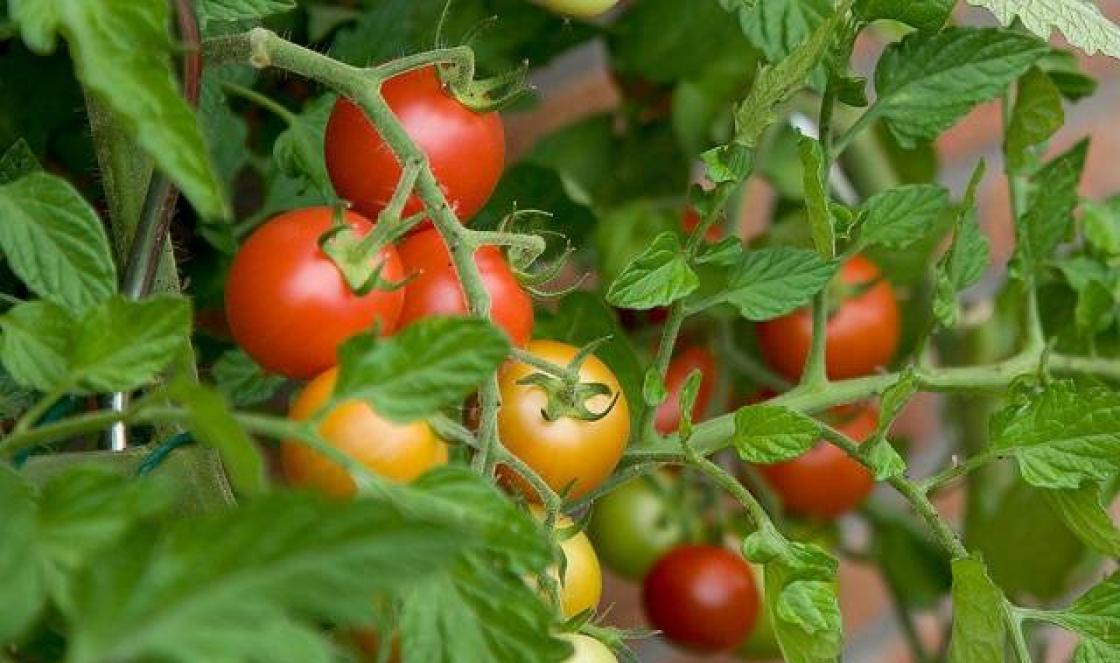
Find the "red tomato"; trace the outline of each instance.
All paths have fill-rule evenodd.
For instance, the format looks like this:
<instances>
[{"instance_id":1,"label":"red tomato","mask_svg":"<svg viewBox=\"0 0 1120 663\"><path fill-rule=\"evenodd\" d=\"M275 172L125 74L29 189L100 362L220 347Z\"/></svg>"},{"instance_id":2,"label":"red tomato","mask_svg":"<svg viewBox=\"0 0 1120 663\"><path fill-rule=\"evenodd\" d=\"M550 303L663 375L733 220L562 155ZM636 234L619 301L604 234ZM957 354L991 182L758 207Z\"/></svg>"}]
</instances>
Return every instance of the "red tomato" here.
<instances>
[{"instance_id":1,"label":"red tomato","mask_svg":"<svg viewBox=\"0 0 1120 663\"><path fill-rule=\"evenodd\" d=\"M858 506L874 489L874 478L868 470L837 447L822 441L812 449L791 461L758 467L762 474L781 499L786 510L797 515L827 519L834 518ZM851 418L835 427L859 443L871 437L877 427L878 409L869 405L848 414Z\"/></svg>"},{"instance_id":2,"label":"red tomato","mask_svg":"<svg viewBox=\"0 0 1120 663\"><path fill-rule=\"evenodd\" d=\"M400 245L399 250L406 273L413 278L405 288L405 299L398 326L403 328L420 319L436 315L466 315L467 307L461 284L448 251L438 231L430 229L412 235ZM475 253L475 261L491 299L491 316L495 323L505 331L515 345L524 346L531 338L534 316L532 301L528 294L521 286L499 249L493 246L484 246Z\"/></svg>"},{"instance_id":3,"label":"red tomato","mask_svg":"<svg viewBox=\"0 0 1120 663\"><path fill-rule=\"evenodd\" d=\"M755 626L759 611L759 595L751 568L742 557L722 547L707 545L689 545L676 548L665 555L653 566L643 582L642 598L647 618L653 627L662 631L666 638L684 647L707 652L730 651L745 641Z\"/></svg>"},{"instance_id":4,"label":"red tomato","mask_svg":"<svg viewBox=\"0 0 1120 663\"><path fill-rule=\"evenodd\" d=\"M666 374L666 385L669 395L657 408L655 415L655 426L660 434L669 434L677 431L681 416L680 401L681 391L689 374L695 370L700 370L702 377L696 400L691 413L694 421L705 412L711 400L716 378L715 358L706 348L695 346L687 348L676 354L671 361Z\"/></svg>"},{"instance_id":5,"label":"red tomato","mask_svg":"<svg viewBox=\"0 0 1120 663\"><path fill-rule=\"evenodd\" d=\"M899 313L892 286L881 275L879 269L866 258L855 256L843 266L840 277L845 285L856 288L878 280L876 284L859 294L843 301L828 320L826 342L826 372L831 379L843 379L871 374L891 360L898 346L900 334ZM758 342L763 356L772 367L791 381L798 381L811 346L812 332L811 312L806 308L757 325Z\"/></svg>"},{"instance_id":6,"label":"red tomato","mask_svg":"<svg viewBox=\"0 0 1120 663\"><path fill-rule=\"evenodd\" d=\"M460 220L467 221L483 207L500 178L505 159L505 141L502 123L497 112L477 113L464 106L444 89L434 67L427 67L396 76L384 82L381 89L383 96L411 139L424 151L450 205ZM357 105L341 96L333 110L326 129L325 154L328 171L338 194L353 203L357 210L374 220L390 200L401 175L401 168L390 148ZM414 194L405 207L405 216L423 211L422 202Z\"/></svg>"},{"instance_id":7,"label":"red tomato","mask_svg":"<svg viewBox=\"0 0 1120 663\"><path fill-rule=\"evenodd\" d=\"M299 379L308 379L335 365L337 347L351 336L379 325L383 334L391 333L395 328L404 299L403 291L374 290L362 296L354 294L335 265L319 248L318 239L331 225L333 211L326 207L313 207L284 213L274 217L252 234L239 251L230 270L225 293L226 316L234 339L256 361L268 371ZM405 275L395 247L387 246L376 259L383 262L382 279L398 282ZM345 212L345 221L361 236L373 227L369 221L354 213Z\"/></svg>"},{"instance_id":8,"label":"red tomato","mask_svg":"<svg viewBox=\"0 0 1120 663\"><path fill-rule=\"evenodd\" d=\"M691 207L687 207L682 216L682 227L685 233L691 234L700 223L701 219L698 213ZM705 232L704 239L710 243L716 243L723 239L723 232L718 224L714 224Z\"/></svg>"}]
</instances>

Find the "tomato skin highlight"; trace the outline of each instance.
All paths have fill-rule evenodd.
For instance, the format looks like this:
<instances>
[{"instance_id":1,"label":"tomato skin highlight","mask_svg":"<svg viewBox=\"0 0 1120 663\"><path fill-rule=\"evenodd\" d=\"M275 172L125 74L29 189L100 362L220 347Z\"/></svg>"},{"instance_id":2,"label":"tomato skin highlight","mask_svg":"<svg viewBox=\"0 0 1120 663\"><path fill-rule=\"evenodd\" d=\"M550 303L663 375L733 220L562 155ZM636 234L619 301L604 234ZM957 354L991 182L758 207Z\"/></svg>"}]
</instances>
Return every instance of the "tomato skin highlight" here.
<instances>
[{"instance_id":1,"label":"tomato skin highlight","mask_svg":"<svg viewBox=\"0 0 1120 663\"><path fill-rule=\"evenodd\" d=\"M541 415L548 399L544 390L536 386L516 384L523 378L538 371L520 362L510 361L499 372L499 385L502 404L497 414L499 433L506 448L536 471L553 490L560 492L572 484L567 497L575 499L593 490L609 477L620 460L629 438L630 416L626 398L616 377L606 365L595 356L589 356L579 369L580 377L584 383L603 383L611 389L611 396L599 395L588 400L587 405L592 412L605 411L616 393L618 398L610 412L597 421L582 421L566 416L549 422ZM578 352L577 347L554 341L534 340L526 348L527 352L558 365L567 365ZM500 467L502 477L531 500L540 501L535 491L507 468Z\"/></svg>"},{"instance_id":2,"label":"tomato skin highlight","mask_svg":"<svg viewBox=\"0 0 1120 663\"><path fill-rule=\"evenodd\" d=\"M889 282L883 279L864 292L843 302L828 321L826 340L826 371L829 379L844 379L868 375L888 364L895 354L900 340L900 316L893 289ZM799 379L810 350L812 339L812 312L806 308L776 319L760 323L756 327L760 351L769 365L794 383ZM877 266L862 256L855 256L844 264L840 273L841 281L848 286L857 287L880 279L881 273Z\"/></svg>"},{"instance_id":3,"label":"tomato skin highlight","mask_svg":"<svg viewBox=\"0 0 1120 663\"><path fill-rule=\"evenodd\" d=\"M482 208L500 179L505 159L505 140L502 122L497 112L477 113L463 105L445 90L434 67L425 67L395 76L382 84L381 94L410 137L427 156L430 166L452 209L461 221L466 222ZM358 211L375 220L390 200L401 176L401 167L391 149L358 106L341 96L336 103L328 122L325 137L325 155L328 172L338 194L352 203ZM414 193L405 205L404 216L422 212L423 204Z\"/></svg>"},{"instance_id":4,"label":"tomato skin highlight","mask_svg":"<svg viewBox=\"0 0 1120 663\"><path fill-rule=\"evenodd\" d=\"M668 396L657 408L655 414L655 429L663 435L677 432L681 417L680 398L682 389L689 375L695 370L699 370L702 376L696 399L691 413L694 423L706 411L711 401L716 380L716 369L715 358L710 351L702 347L695 346L686 348L675 355L670 362L665 379Z\"/></svg>"},{"instance_id":5,"label":"tomato skin highlight","mask_svg":"<svg viewBox=\"0 0 1120 663\"><path fill-rule=\"evenodd\" d=\"M595 502L587 532L604 564L618 575L631 580L640 581L659 558L674 547L685 541L687 536L683 522L672 513L665 501L643 478L637 478L622 485ZM675 481L667 472L661 472L662 478L668 482Z\"/></svg>"},{"instance_id":6,"label":"tomato skin highlight","mask_svg":"<svg viewBox=\"0 0 1120 663\"><path fill-rule=\"evenodd\" d=\"M652 567L643 584L642 598L647 618L653 627L662 631L667 639L686 648L704 652L729 651L743 643L754 628L759 610L759 596L753 573L748 564L742 557L722 547L707 545L689 545L676 548L664 556Z\"/></svg>"},{"instance_id":7,"label":"tomato skin highlight","mask_svg":"<svg viewBox=\"0 0 1120 663\"><path fill-rule=\"evenodd\" d=\"M313 207L283 213L271 219L255 231L241 247L231 266L225 290L225 311L232 337L253 359L268 371L296 379L310 379L337 363L337 348L350 337L378 325L382 334L387 336L395 330L404 299L403 291L374 290L362 296L354 294L332 261L318 248L319 237L331 227L333 211L326 207ZM405 274L395 247L386 246L376 260L383 261L382 278L391 282L401 280ZM361 236L373 228L369 221L352 212L344 212L344 220Z\"/></svg>"},{"instance_id":8,"label":"tomato skin highlight","mask_svg":"<svg viewBox=\"0 0 1120 663\"><path fill-rule=\"evenodd\" d=\"M874 477L868 470L837 447L822 441L813 448L793 460L775 464L757 466L767 482L781 498L785 509L796 515L825 519L832 519L859 506L874 489ZM859 409L850 420L836 426L838 430L861 444L873 435L877 425L878 413L876 407L868 405Z\"/></svg>"},{"instance_id":9,"label":"tomato skin highlight","mask_svg":"<svg viewBox=\"0 0 1120 663\"><path fill-rule=\"evenodd\" d=\"M429 229L411 235L398 247L406 273L411 279L405 289L405 298L398 325L401 330L417 320L436 315L467 315L467 305L460 279L453 265L451 257L438 231ZM483 246L475 252L475 262L491 300L491 318L510 338L514 346L523 347L531 337L534 319L532 299L522 287L499 249L493 246Z\"/></svg>"},{"instance_id":10,"label":"tomato skin highlight","mask_svg":"<svg viewBox=\"0 0 1120 663\"><path fill-rule=\"evenodd\" d=\"M409 482L431 469L448 462L448 448L425 420L402 424L391 421L377 414L366 402L345 401L333 408L317 428L321 436L334 447L350 455L371 471L397 482ZM295 441L284 441L281 446L281 465L286 478L291 485L318 489L333 497L344 498L353 496L356 486L342 466L307 446ZM337 369L332 368L311 381L294 400L288 416L295 421L306 420L316 413L331 396L337 377Z\"/></svg>"}]
</instances>

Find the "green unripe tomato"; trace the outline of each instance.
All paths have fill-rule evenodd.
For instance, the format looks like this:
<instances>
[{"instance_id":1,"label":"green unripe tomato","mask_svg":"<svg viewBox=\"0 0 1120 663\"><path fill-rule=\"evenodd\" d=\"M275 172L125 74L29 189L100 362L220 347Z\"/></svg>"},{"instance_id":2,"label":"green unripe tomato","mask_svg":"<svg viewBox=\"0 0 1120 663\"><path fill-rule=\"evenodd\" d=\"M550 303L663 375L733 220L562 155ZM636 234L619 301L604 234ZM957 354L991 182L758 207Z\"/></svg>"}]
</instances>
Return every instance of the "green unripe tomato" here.
<instances>
[{"instance_id":1,"label":"green unripe tomato","mask_svg":"<svg viewBox=\"0 0 1120 663\"><path fill-rule=\"evenodd\" d=\"M754 627L748 639L738 648L737 653L740 657L746 660L768 661L781 658L781 652L769 613L765 608L765 594L763 570L764 566L750 562L750 566L755 576L755 585L759 594L760 610Z\"/></svg>"},{"instance_id":2,"label":"green unripe tomato","mask_svg":"<svg viewBox=\"0 0 1120 663\"><path fill-rule=\"evenodd\" d=\"M564 663L618 663L617 658L609 648L597 639L583 634L566 634L561 637L572 643L574 650L572 655Z\"/></svg>"},{"instance_id":3,"label":"green unripe tomato","mask_svg":"<svg viewBox=\"0 0 1120 663\"><path fill-rule=\"evenodd\" d=\"M594 18L605 13L617 4L619 0L541 0L539 4L550 10L560 14L580 18Z\"/></svg>"},{"instance_id":4,"label":"green unripe tomato","mask_svg":"<svg viewBox=\"0 0 1120 663\"><path fill-rule=\"evenodd\" d=\"M650 567L666 552L686 540L686 533L680 517L673 513L666 502L645 479L638 478L623 485L596 502L587 531L602 562L618 575L631 580L641 580Z\"/></svg>"}]
</instances>

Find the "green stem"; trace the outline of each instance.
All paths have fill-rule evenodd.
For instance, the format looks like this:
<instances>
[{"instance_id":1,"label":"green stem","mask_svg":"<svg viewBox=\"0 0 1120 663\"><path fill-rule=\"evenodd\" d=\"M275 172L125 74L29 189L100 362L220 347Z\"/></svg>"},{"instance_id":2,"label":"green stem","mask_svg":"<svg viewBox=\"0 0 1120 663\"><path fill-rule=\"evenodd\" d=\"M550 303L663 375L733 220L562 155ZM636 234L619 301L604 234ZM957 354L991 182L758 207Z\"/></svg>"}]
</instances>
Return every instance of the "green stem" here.
<instances>
[{"instance_id":1,"label":"green stem","mask_svg":"<svg viewBox=\"0 0 1120 663\"><path fill-rule=\"evenodd\" d=\"M685 315L683 301L678 301L670 307L669 316L663 327L657 353L652 368L663 383ZM653 426L654 419L656 412L656 407L650 407L648 405L643 409L637 434L640 441L651 440L656 440L660 437Z\"/></svg>"},{"instance_id":2,"label":"green stem","mask_svg":"<svg viewBox=\"0 0 1120 663\"><path fill-rule=\"evenodd\" d=\"M827 386L828 382L826 367L826 350L828 315L827 286L813 297L812 310L812 341L809 354L804 366L800 384L807 388L818 390Z\"/></svg>"},{"instance_id":3,"label":"green stem","mask_svg":"<svg viewBox=\"0 0 1120 663\"><path fill-rule=\"evenodd\" d=\"M231 82L223 82L222 87L225 91L248 101L269 111L283 120L286 124L291 125L298 121L297 116L287 108L272 98L253 90Z\"/></svg>"},{"instance_id":4,"label":"green stem","mask_svg":"<svg viewBox=\"0 0 1120 663\"><path fill-rule=\"evenodd\" d=\"M837 158L845 152L854 139L870 126L876 120L881 109L878 103L875 103L864 112L851 127L840 136L836 140L834 145L829 152L833 158Z\"/></svg>"},{"instance_id":5,"label":"green stem","mask_svg":"<svg viewBox=\"0 0 1120 663\"><path fill-rule=\"evenodd\" d=\"M691 445L685 445L685 459L688 464L709 477L742 505L755 528L773 527L767 512L756 498L734 477L721 467L696 451Z\"/></svg>"},{"instance_id":6,"label":"green stem","mask_svg":"<svg viewBox=\"0 0 1120 663\"><path fill-rule=\"evenodd\" d=\"M56 386L53 390L43 396L20 417L13 430L13 434L19 434L25 432L37 423L50 409L56 403L68 392L72 385L71 381L66 381Z\"/></svg>"},{"instance_id":7,"label":"green stem","mask_svg":"<svg viewBox=\"0 0 1120 663\"><path fill-rule=\"evenodd\" d=\"M547 248L544 238L536 235L517 233L495 231L467 230L468 236L476 246L492 245L499 246L507 246L521 250L534 257L542 255Z\"/></svg>"},{"instance_id":8,"label":"green stem","mask_svg":"<svg viewBox=\"0 0 1120 663\"><path fill-rule=\"evenodd\" d=\"M930 477L919 483L923 493L932 494L946 486L991 462L1000 458L999 454L989 451L985 451Z\"/></svg>"},{"instance_id":9,"label":"green stem","mask_svg":"<svg viewBox=\"0 0 1120 663\"><path fill-rule=\"evenodd\" d=\"M527 365L542 372L555 377L566 380L572 379L571 370L567 367L552 363L520 348L511 348L511 356L519 362ZM574 379L578 382L578 370Z\"/></svg>"}]
</instances>

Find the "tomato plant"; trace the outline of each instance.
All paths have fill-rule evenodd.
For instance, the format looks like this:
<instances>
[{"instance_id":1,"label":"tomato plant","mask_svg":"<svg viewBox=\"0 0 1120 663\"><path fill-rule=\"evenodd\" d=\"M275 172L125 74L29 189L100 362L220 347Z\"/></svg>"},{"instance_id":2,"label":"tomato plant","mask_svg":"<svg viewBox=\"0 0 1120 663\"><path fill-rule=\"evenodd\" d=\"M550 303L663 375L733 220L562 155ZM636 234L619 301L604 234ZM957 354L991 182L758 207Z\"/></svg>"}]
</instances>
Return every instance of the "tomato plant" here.
<instances>
[{"instance_id":1,"label":"tomato plant","mask_svg":"<svg viewBox=\"0 0 1120 663\"><path fill-rule=\"evenodd\" d=\"M580 385L602 385L604 389L589 394L562 382L547 388L524 382L535 370L521 361L508 364L500 371L499 380L502 405L497 414L498 429L507 449L531 468L555 491L566 491L569 498L576 498L594 489L610 475L620 460L629 436L630 421L627 400L615 375L602 361L592 355L575 368ZM552 341L534 341L527 346L526 352L537 359L565 366L578 356L579 348ZM511 473L507 473L530 498L540 499L535 490ZM558 403L556 413L550 416L550 405Z\"/></svg>"},{"instance_id":2,"label":"tomato plant","mask_svg":"<svg viewBox=\"0 0 1120 663\"><path fill-rule=\"evenodd\" d=\"M265 369L293 378L310 378L335 365L337 348L350 336L378 325L383 333L391 333L397 324L404 298L403 292L377 289L361 296L353 292L330 260L319 248L319 237L332 226L332 211L324 206L293 211L276 216L254 232L240 249L230 268L225 295L226 318L234 340ZM398 281L405 275L395 248L388 245L377 256L383 278ZM345 222L359 235L369 233L370 223L354 213L344 213Z\"/></svg>"},{"instance_id":3,"label":"tomato plant","mask_svg":"<svg viewBox=\"0 0 1120 663\"><path fill-rule=\"evenodd\" d=\"M434 315L465 315L467 310L461 283L439 233L433 229L416 233L400 244L399 251L409 281L405 291L405 298L398 325L403 328L416 321ZM520 285L505 259L497 248L485 245L475 253L475 263L491 300L491 319L505 331L515 345L524 346L531 338L534 315L531 297Z\"/></svg>"},{"instance_id":4,"label":"tomato plant","mask_svg":"<svg viewBox=\"0 0 1120 663\"><path fill-rule=\"evenodd\" d=\"M1120 451L1120 209L1101 158L1113 137L1095 77L1115 88L1118 26L1086 0L969 0L969 13L950 0L594 1L558 0L258 0L0 1L0 661L10 662L401 660L406 663L630 661L660 649L639 641L662 637L688 649L807 662L886 659L905 647L913 661L1120 661L1117 497ZM625 629L640 599L603 578L598 556L625 581L640 582L652 633ZM838 592L851 564L875 575L887 592ZM768 394L735 408L739 394Z\"/></svg>"},{"instance_id":5,"label":"tomato plant","mask_svg":"<svg viewBox=\"0 0 1120 663\"><path fill-rule=\"evenodd\" d=\"M498 181L504 164L505 142L501 119L495 112L478 113L465 106L445 90L434 66L392 76L381 85L381 94L405 131L424 153L448 203L459 218L467 222L484 205ZM326 165L335 188L342 197L352 202L359 211L375 219L389 203L402 172L393 151L358 106L343 96L335 104L326 128L325 147ZM418 214L424 206L418 198L411 198L404 208L404 214Z\"/></svg>"},{"instance_id":6,"label":"tomato plant","mask_svg":"<svg viewBox=\"0 0 1120 663\"><path fill-rule=\"evenodd\" d=\"M657 561L643 581L642 598L647 617L653 626L663 631L668 639L682 646L702 651L730 650L744 642L754 627L759 609L759 599L751 569L741 557L723 548L715 546L693 545L675 548Z\"/></svg>"}]
</instances>

